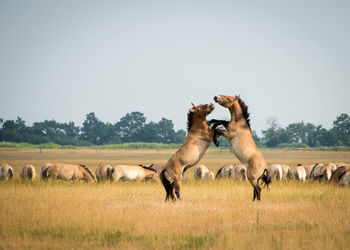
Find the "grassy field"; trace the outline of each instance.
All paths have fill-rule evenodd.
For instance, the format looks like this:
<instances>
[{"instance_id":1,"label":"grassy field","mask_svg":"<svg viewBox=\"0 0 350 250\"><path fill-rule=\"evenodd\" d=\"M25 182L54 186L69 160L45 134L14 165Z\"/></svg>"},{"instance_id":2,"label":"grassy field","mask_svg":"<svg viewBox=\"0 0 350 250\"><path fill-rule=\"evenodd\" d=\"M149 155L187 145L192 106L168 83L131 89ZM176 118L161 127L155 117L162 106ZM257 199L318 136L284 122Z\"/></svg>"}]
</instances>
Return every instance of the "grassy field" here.
<instances>
[{"instance_id":1,"label":"grassy field","mask_svg":"<svg viewBox=\"0 0 350 250\"><path fill-rule=\"evenodd\" d=\"M188 172L182 186L182 201L174 203L164 203L165 192L160 182L129 182L88 184L81 182L42 182L37 179L31 183L19 181L19 170L25 164L33 164L38 172L41 165L46 162L83 163L94 170L99 163L120 164L139 164L164 163L175 150L128 150L62 149L12 149L0 148L0 162L6 162L13 166L15 174L13 180L0 182L0 249L83 249L134 248L183 249L189 248L218 249L350 249L350 189L316 182L299 183L295 181L272 183L270 190L263 189L261 203L251 202L252 189L249 183L226 180L206 182L194 182L192 170ZM279 150L262 150L269 163L284 163L294 166L298 163L335 162L343 162L350 163L350 152ZM220 165L238 163L235 157L227 151L221 152L217 149L210 149L201 162L216 172Z\"/></svg>"}]
</instances>

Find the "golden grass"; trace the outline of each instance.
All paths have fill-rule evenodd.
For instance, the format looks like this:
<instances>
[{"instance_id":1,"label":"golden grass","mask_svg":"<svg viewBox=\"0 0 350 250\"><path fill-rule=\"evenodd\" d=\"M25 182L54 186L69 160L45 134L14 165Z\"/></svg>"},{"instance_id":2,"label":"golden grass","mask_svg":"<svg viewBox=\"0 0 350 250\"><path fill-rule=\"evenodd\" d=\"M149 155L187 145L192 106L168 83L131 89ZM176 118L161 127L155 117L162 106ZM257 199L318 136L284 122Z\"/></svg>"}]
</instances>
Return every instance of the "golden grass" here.
<instances>
[{"instance_id":1,"label":"golden grass","mask_svg":"<svg viewBox=\"0 0 350 250\"><path fill-rule=\"evenodd\" d=\"M38 172L41 164L48 162L83 163L95 169L99 163L108 163L115 165L120 163L133 164L163 163L175 150L107 150L73 149L45 150L41 153L35 149L0 149L0 162L7 162L14 167L15 175L13 180L0 182L0 249L60 249L77 248L81 249L136 248L182 249L187 248L224 249L347 249L350 245L350 189L316 182L299 183L295 181L271 184L270 191L263 189L261 203L251 202L252 190L249 183L226 180L207 182L197 182L193 180L193 173L190 169L182 186L182 201L174 203L164 203L165 192L160 182L128 182L87 184L83 182L43 182L38 179L31 183L19 181L19 169L25 164L34 164ZM265 150L263 153L269 162L287 163L293 166L297 163L334 162L350 162L350 154L346 152L331 152L276 150ZM211 149L201 162L215 171L223 164L238 162L230 153Z\"/></svg>"}]
</instances>

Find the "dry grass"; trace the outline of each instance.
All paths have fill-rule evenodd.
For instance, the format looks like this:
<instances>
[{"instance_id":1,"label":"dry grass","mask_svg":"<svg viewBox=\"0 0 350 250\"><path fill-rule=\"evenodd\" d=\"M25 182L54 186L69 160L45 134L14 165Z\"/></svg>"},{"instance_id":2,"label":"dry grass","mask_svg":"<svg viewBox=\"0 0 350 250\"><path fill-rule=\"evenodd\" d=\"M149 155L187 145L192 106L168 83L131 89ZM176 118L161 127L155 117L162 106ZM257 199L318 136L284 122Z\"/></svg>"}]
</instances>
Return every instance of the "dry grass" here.
<instances>
[{"instance_id":1,"label":"dry grass","mask_svg":"<svg viewBox=\"0 0 350 250\"><path fill-rule=\"evenodd\" d=\"M43 182L36 180L32 183L21 182L18 177L20 167L26 164L34 164L38 172L41 163L50 162L83 163L95 169L98 163L109 163L113 165L121 163L132 164L164 163L175 150L154 150L45 150L41 153L36 149L0 149L0 161L9 163L15 170L15 180L0 183L0 248L9 249L58 249L77 248L81 249L126 248L166 248L181 249L185 248L224 249L347 249L350 245L350 189L337 187L317 182L298 183L294 181L272 184L270 190L263 190L261 203L251 203L252 189L248 183L225 180L209 182L194 182L191 169L182 186L182 201L174 203L164 203L165 191L159 182L129 182L92 184L69 182ZM350 162L350 152L334 152L267 150L263 152L269 162L287 163L293 166L297 163L334 162ZM227 152L220 154L218 150L211 149L205 156L201 163L205 164L215 171L223 164L237 162L233 156Z\"/></svg>"}]
</instances>

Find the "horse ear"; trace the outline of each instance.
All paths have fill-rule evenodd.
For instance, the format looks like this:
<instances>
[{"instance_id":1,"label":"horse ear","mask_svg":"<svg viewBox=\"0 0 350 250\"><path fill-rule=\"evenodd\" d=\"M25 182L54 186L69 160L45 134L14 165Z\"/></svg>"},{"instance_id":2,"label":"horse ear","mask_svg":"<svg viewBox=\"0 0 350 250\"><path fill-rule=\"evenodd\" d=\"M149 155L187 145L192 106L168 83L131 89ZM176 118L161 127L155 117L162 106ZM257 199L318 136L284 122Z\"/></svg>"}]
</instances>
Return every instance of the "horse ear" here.
<instances>
[{"instance_id":1,"label":"horse ear","mask_svg":"<svg viewBox=\"0 0 350 250\"><path fill-rule=\"evenodd\" d=\"M240 94L239 94L235 96L235 98L237 101L240 97Z\"/></svg>"},{"instance_id":2,"label":"horse ear","mask_svg":"<svg viewBox=\"0 0 350 250\"><path fill-rule=\"evenodd\" d=\"M196 105L192 102L191 103L194 109L196 109Z\"/></svg>"}]
</instances>

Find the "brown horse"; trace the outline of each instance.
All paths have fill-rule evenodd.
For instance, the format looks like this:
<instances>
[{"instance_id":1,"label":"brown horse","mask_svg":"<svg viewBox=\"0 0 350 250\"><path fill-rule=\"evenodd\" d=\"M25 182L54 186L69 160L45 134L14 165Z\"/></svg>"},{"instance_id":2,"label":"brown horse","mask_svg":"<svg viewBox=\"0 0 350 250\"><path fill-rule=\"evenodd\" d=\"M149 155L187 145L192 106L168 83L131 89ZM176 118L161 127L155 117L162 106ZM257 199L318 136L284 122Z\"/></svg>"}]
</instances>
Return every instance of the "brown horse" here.
<instances>
[{"instance_id":1,"label":"brown horse","mask_svg":"<svg viewBox=\"0 0 350 250\"><path fill-rule=\"evenodd\" d=\"M250 122L248 108L242 100L241 100L239 95L234 97L222 95L217 95L213 98L218 104L230 110L231 117L231 121L225 121L211 120L210 123L215 123L214 126L223 125L226 130L218 130L218 134L223 136L230 142L232 149L236 156L242 163L247 165L247 177L254 189L253 194L253 202L256 198L259 202L261 198L261 188L259 185L259 180L260 180L267 185L271 182L271 178L267 169L267 164L263 155L255 144L250 127Z\"/></svg>"},{"instance_id":2,"label":"brown horse","mask_svg":"<svg viewBox=\"0 0 350 250\"><path fill-rule=\"evenodd\" d=\"M187 129L188 133L184 144L178 149L176 153L171 156L166 164L165 168L161 173L160 178L166 191L166 202L170 198L174 201L180 198L180 190L183 170L196 165L201 159L213 140L215 144L215 141L217 137L215 127L210 128L206 120L206 118L215 108L213 104L203 104L196 106L193 103L193 108L189 110L188 116ZM174 188L175 190L175 196L174 193Z\"/></svg>"},{"instance_id":3,"label":"brown horse","mask_svg":"<svg viewBox=\"0 0 350 250\"><path fill-rule=\"evenodd\" d=\"M79 165L67 164L55 163L57 164L53 164L49 165L45 170L44 168L42 175L47 178L55 179L70 180L84 180L87 182L94 182L95 178L93 175L91 170L83 165Z\"/></svg>"}]
</instances>

